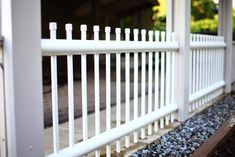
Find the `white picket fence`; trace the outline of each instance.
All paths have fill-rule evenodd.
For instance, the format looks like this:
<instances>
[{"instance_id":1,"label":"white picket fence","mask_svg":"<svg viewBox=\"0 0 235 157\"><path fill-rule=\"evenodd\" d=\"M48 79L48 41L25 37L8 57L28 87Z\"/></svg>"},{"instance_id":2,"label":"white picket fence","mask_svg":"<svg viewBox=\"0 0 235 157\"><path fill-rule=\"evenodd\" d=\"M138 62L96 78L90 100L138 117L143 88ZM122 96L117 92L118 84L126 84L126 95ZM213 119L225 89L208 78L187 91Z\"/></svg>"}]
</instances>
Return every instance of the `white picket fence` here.
<instances>
[{"instance_id":1,"label":"white picket fence","mask_svg":"<svg viewBox=\"0 0 235 157\"><path fill-rule=\"evenodd\" d=\"M159 127L162 128L170 123L174 122L174 117L178 110L177 99L177 81L176 77L177 73L177 58L180 46L175 40L174 33L170 34L166 34L165 32L141 30L139 40L139 30L134 28L133 32L134 40L130 41L131 30L126 28L122 35L120 27L115 29L116 40L111 40L111 27L105 27L105 40L99 40L100 31L98 26L94 26L93 30L94 34L94 40L87 40L87 25L81 25L81 40L76 40L72 39L72 24L66 24L66 39L56 39L56 23L50 23L50 39L42 39L42 56L50 56L51 60L51 68L53 124L53 154L49 155L50 157L79 156L83 156L91 152L95 151L96 156L100 156L100 149L106 146L106 157L111 156L111 143L116 142L116 152L119 153L122 147L129 148L133 135L133 143L137 143L139 139L143 139L147 136L157 132ZM189 107L190 112L212 100L214 98L223 93L224 79L223 80L224 66L224 52L225 43L222 37L203 35L192 35L191 42L190 62ZM69 146L64 149L60 149L58 111L57 61L57 56L67 56L68 82L69 126ZM73 69L79 67L73 67L73 55L81 55L82 106L82 123L83 142L75 143L74 116L74 90ZM95 134L92 138L88 133L88 129L87 78L87 55L94 55L95 109ZM100 114L100 89L99 56L105 54L106 70L106 131L101 133ZM115 54L116 60L116 127L111 128L111 54ZM125 56L125 102L123 107L121 100L121 81L121 58ZM134 59L134 91L130 91L130 64ZM121 124L121 115L125 114L125 122ZM141 86L141 95L139 100L138 96L138 87ZM133 103L131 103L130 92L134 93ZM125 108L125 113L121 113L121 108ZM125 138L125 144L119 141ZM133 110L130 110L133 104ZM141 70L138 69L140 64ZM146 92L146 84L148 87ZM129 115L134 115L133 118Z\"/></svg>"},{"instance_id":2,"label":"white picket fence","mask_svg":"<svg viewBox=\"0 0 235 157\"><path fill-rule=\"evenodd\" d=\"M205 35L193 34L191 37L191 41L190 64L190 79L189 92L190 94L189 99L190 105L189 110L190 112L196 109L206 103L210 101L223 93L223 86L225 85L224 78L224 49L226 45L224 42L224 38L222 37Z\"/></svg>"}]
</instances>

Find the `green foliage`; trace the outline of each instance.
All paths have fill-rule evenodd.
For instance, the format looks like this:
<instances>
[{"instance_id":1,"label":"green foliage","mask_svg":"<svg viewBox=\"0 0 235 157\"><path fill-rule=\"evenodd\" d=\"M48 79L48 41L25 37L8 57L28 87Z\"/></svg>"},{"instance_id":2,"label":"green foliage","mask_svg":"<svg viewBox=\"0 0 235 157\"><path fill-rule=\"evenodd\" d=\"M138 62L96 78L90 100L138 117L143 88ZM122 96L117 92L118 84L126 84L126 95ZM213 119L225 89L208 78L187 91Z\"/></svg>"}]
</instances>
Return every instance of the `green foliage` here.
<instances>
[{"instance_id":1,"label":"green foliage","mask_svg":"<svg viewBox=\"0 0 235 157\"><path fill-rule=\"evenodd\" d=\"M233 10L233 32L235 32L235 7Z\"/></svg>"},{"instance_id":2,"label":"green foliage","mask_svg":"<svg viewBox=\"0 0 235 157\"><path fill-rule=\"evenodd\" d=\"M158 19L154 21L154 30L165 31L166 29L166 16L161 16L156 18Z\"/></svg>"},{"instance_id":3,"label":"green foliage","mask_svg":"<svg viewBox=\"0 0 235 157\"><path fill-rule=\"evenodd\" d=\"M211 19L207 18L195 21L191 21L191 32L194 33L207 33L211 34L211 33L213 34L217 32L218 21L218 17L216 14L213 19Z\"/></svg>"},{"instance_id":4,"label":"green foliage","mask_svg":"<svg viewBox=\"0 0 235 157\"><path fill-rule=\"evenodd\" d=\"M191 32L194 33L203 33L214 34L217 32L218 20L217 10L216 5L213 0L192 0L191 7Z\"/></svg>"},{"instance_id":5,"label":"green foliage","mask_svg":"<svg viewBox=\"0 0 235 157\"><path fill-rule=\"evenodd\" d=\"M214 19L214 17L216 13L216 5L213 0L192 0L191 5L191 12L193 20L197 21L199 20L208 18L209 19Z\"/></svg>"},{"instance_id":6,"label":"green foliage","mask_svg":"<svg viewBox=\"0 0 235 157\"><path fill-rule=\"evenodd\" d=\"M217 7L213 0L192 0L191 7L191 32L194 33L200 33L215 34L217 33L218 23L218 12ZM153 7L153 29L163 31L167 30L166 29L166 15L161 12L160 14L161 9L159 8L163 7L164 8L166 4L164 3L159 3L162 5ZM235 9L233 9L233 30L235 33ZM165 1L160 1L163 2Z\"/></svg>"},{"instance_id":7,"label":"green foliage","mask_svg":"<svg viewBox=\"0 0 235 157\"><path fill-rule=\"evenodd\" d=\"M152 20L154 21L153 24L153 28L154 30L165 31L166 27L166 6L165 8L166 4L166 0L158 0L158 4L152 8L153 13Z\"/></svg>"},{"instance_id":8,"label":"green foliage","mask_svg":"<svg viewBox=\"0 0 235 157\"><path fill-rule=\"evenodd\" d=\"M213 19L211 19L207 18L195 21L191 21L191 32L194 33L201 33L216 34L218 27L218 15L216 14ZM235 32L235 9L233 9L233 32Z\"/></svg>"},{"instance_id":9,"label":"green foliage","mask_svg":"<svg viewBox=\"0 0 235 157\"><path fill-rule=\"evenodd\" d=\"M217 29L218 22L218 18L216 5L213 0L192 0L191 7L191 32L197 33L201 32L208 33L216 33ZM159 14L159 9L155 9L160 7L153 7L153 19L154 23L153 24L153 28L159 30L164 31L166 28L166 15ZM161 6L161 7L165 7L166 6Z\"/></svg>"}]
</instances>

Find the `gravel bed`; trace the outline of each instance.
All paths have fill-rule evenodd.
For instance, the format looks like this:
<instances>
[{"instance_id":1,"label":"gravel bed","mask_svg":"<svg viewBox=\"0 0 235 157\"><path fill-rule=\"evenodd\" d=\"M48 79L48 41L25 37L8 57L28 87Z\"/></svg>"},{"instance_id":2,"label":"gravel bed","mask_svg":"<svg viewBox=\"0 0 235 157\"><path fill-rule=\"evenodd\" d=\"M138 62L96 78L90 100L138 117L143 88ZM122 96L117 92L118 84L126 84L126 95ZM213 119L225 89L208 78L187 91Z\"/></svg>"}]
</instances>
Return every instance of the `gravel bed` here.
<instances>
[{"instance_id":1,"label":"gravel bed","mask_svg":"<svg viewBox=\"0 0 235 157\"><path fill-rule=\"evenodd\" d=\"M208 108L197 114L193 117L189 119L173 130L167 133L161 137L156 141L148 145L144 148L138 151L131 155L131 157L163 157L168 156L173 157L188 157L205 141L225 122L231 117L231 115L235 113L235 95L230 95L223 99L218 101Z\"/></svg>"}]
</instances>

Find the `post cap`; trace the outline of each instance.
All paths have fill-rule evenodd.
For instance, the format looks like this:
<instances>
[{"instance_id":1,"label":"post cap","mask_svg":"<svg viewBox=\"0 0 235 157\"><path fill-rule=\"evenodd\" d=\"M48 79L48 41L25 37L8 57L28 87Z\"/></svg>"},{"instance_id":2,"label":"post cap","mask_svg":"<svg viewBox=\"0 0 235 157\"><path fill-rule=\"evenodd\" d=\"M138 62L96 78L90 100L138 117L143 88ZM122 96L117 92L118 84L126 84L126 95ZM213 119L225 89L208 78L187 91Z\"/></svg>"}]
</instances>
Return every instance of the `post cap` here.
<instances>
[{"instance_id":1,"label":"post cap","mask_svg":"<svg viewBox=\"0 0 235 157\"><path fill-rule=\"evenodd\" d=\"M80 31L87 31L87 25L83 24L80 26Z\"/></svg>"},{"instance_id":2,"label":"post cap","mask_svg":"<svg viewBox=\"0 0 235 157\"><path fill-rule=\"evenodd\" d=\"M159 36L160 32L159 31L155 31L155 36Z\"/></svg>"},{"instance_id":3,"label":"post cap","mask_svg":"<svg viewBox=\"0 0 235 157\"><path fill-rule=\"evenodd\" d=\"M121 32L121 28L116 28L115 31L116 34L120 34Z\"/></svg>"},{"instance_id":4,"label":"post cap","mask_svg":"<svg viewBox=\"0 0 235 157\"><path fill-rule=\"evenodd\" d=\"M149 35L153 35L153 31L151 30L149 30L148 33Z\"/></svg>"},{"instance_id":5,"label":"post cap","mask_svg":"<svg viewBox=\"0 0 235 157\"><path fill-rule=\"evenodd\" d=\"M94 25L96 26L93 26L93 30L94 32L98 32L100 29L98 25Z\"/></svg>"},{"instance_id":6,"label":"post cap","mask_svg":"<svg viewBox=\"0 0 235 157\"><path fill-rule=\"evenodd\" d=\"M56 30L57 28L57 23L55 22L50 22L49 25L49 29L52 30Z\"/></svg>"},{"instance_id":7,"label":"post cap","mask_svg":"<svg viewBox=\"0 0 235 157\"><path fill-rule=\"evenodd\" d=\"M145 29L141 29L141 34L146 34L146 30Z\"/></svg>"},{"instance_id":8,"label":"post cap","mask_svg":"<svg viewBox=\"0 0 235 157\"><path fill-rule=\"evenodd\" d=\"M135 29L133 30L134 34L138 34L139 32L139 30L137 29Z\"/></svg>"},{"instance_id":9,"label":"post cap","mask_svg":"<svg viewBox=\"0 0 235 157\"><path fill-rule=\"evenodd\" d=\"M161 35L164 36L165 36L166 32L165 34L165 31L161 31Z\"/></svg>"},{"instance_id":10,"label":"post cap","mask_svg":"<svg viewBox=\"0 0 235 157\"><path fill-rule=\"evenodd\" d=\"M125 28L125 32L126 34L130 34L130 28Z\"/></svg>"},{"instance_id":11,"label":"post cap","mask_svg":"<svg viewBox=\"0 0 235 157\"><path fill-rule=\"evenodd\" d=\"M65 30L68 31L72 31L73 27L72 28L72 24L69 23L65 25Z\"/></svg>"},{"instance_id":12,"label":"post cap","mask_svg":"<svg viewBox=\"0 0 235 157\"><path fill-rule=\"evenodd\" d=\"M105 32L108 33L112 32L111 31L111 27L107 26L105 28Z\"/></svg>"}]
</instances>

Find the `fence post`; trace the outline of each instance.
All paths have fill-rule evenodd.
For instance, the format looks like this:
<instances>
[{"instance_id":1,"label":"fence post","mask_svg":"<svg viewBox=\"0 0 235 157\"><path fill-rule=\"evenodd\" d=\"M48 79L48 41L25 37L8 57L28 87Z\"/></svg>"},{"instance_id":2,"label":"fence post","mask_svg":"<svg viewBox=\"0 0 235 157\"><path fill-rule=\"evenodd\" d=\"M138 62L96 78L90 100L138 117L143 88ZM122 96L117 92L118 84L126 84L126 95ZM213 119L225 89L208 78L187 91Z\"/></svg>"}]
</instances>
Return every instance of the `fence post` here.
<instances>
[{"instance_id":1,"label":"fence post","mask_svg":"<svg viewBox=\"0 0 235 157\"><path fill-rule=\"evenodd\" d=\"M225 71L224 75L224 79L226 84L225 87L225 91L226 93L230 93L231 92L232 74L232 37L233 33L232 26L232 18L233 14L232 5L232 0L220 0L219 3L219 20L218 31L218 35L223 36L224 36L226 44L225 57L225 67L224 71Z\"/></svg>"},{"instance_id":2,"label":"fence post","mask_svg":"<svg viewBox=\"0 0 235 157\"><path fill-rule=\"evenodd\" d=\"M3 46L4 58L4 76L6 113L7 137L7 153L9 157L40 157L44 156L43 143L43 114L42 91L41 46L41 25L40 21L41 17L40 8L40 0L5 0L1 2L2 28L2 34L4 38Z\"/></svg>"},{"instance_id":3,"label":"fence post","mask_svg":"<svg viewBox=\"0 0 235 157\"><path fill-rule=\"evenodd\" d=\"M1 12L0 10L0 36L1 38L2 36L2 20L1 19L2 19L1 15L2 17ZM0 9L1 7L2 0L0 0Z\"/></svg>"},{"instance_id":4,"label":"fence post","mask_svg":"<svg viewBox=\"0 0 235 157\"><path fill-rule=\"evenodd\" d=\"M6 132L5 126L6 128L5 121L5 110L4 93L4 83L3 66L3 56L2 43L2 39L0 39L0 156L2 157L6 157L6 135L5 130Z\"/></svg>"},{"instance_id":5,"label":"fence post","mask_svg":"<svg viewBox=\"0 0 235 157\"><path fill-rule=\"evenodd\" d=\"M174 8L175 0L167 0L166 3L167 7L166 8L167 12L165 13L167 14L166 17L166 32L169 33L174 32Z\"/></svg>"},{"instance_id":6,"label":"fence post","mask_svg":"<svg viewBox=\"0 0 235 157\"><path fill-rule=\"evenodd\" d=\"M190 41L189 43L190 37L190 26L191 4L191 0L181 0L174 4L174 9L175 13L173 15L175 16L174 21L174 28L176 40L180 44L179 53L177 59L178 74L176 74L176 79L178 87L176 87L177 101L176 99L178 106L179 104L179 119L180 121L184 121L188 118L189 100L189 73L190 45Z\"/></svg>"}]
</instances>

